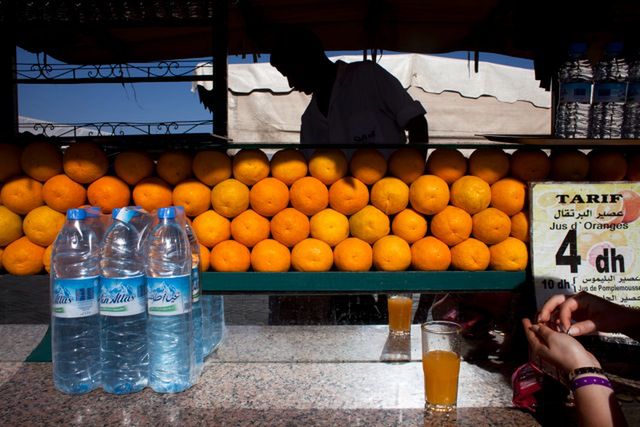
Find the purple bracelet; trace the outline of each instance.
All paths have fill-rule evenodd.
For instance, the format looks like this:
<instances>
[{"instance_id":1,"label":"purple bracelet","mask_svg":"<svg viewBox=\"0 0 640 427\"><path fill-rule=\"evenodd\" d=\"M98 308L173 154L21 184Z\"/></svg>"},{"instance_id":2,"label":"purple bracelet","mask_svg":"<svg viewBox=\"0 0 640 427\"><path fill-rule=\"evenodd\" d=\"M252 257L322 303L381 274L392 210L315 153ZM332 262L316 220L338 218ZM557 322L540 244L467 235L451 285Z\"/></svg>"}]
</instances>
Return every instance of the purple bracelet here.
<instances>
[{"instance_id":1,"label":"purple bracelet","mask_svg":"<svg viewBox=\"0 0 640 427\"><path fill-rule=\"evenodd\" d=\"M581 387L591 385L599 385L613 389L613 388L609 380L605 378L596 376L585 376L572 380L572 390L575 390Z\"/></svg>"}]
</instances>

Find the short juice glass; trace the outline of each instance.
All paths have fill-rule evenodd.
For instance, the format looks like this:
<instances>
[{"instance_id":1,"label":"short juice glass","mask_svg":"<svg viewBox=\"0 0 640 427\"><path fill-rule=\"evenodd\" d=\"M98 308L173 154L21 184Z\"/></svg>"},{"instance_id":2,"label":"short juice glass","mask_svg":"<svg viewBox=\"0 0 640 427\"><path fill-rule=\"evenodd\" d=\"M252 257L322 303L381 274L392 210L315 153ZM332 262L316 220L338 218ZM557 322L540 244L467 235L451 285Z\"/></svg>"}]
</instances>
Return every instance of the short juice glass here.
<instances>
[{"instance_id":1,"label":"short juice glass","mask_svg":"<svg viewBox=\"0 0 640 427\"><path fill-rule=\"evenodd\" d=\"M425 408L430 412L451 412L455 410L457 402L458 381L460 365L461 327L458 323L443 321L424 322L421 327L422 339L422 359L425 389Z\"/></svg>"},{"instance_id":2,"label":"short juice glass","mask_svg":"<svg viewBox=\"0 0 640 427\"><path fill-rule=\"evenodd\" d=\"M390 294L387 299L389 330L391 334L398 335L410 335L412 304L412 293L397 293L395 294Z\"/></svg>"}]
</instances>

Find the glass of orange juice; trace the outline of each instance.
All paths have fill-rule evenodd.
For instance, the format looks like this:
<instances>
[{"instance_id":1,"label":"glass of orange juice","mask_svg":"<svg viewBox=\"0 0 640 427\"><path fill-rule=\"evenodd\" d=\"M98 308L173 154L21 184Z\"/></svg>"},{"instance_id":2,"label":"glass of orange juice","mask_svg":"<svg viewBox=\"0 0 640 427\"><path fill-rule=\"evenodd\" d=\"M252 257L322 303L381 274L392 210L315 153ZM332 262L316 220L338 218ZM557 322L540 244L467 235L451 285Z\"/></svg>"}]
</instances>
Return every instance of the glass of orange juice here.
<instances>
[{"instance_id":1,"label":"glass of orange juice","mask_svg":"<svg viewBox=\"0 0 640 427\"><path fill-rule=\"evenodd\" d=\"M458 382L460 363L461 327L457 323L445 321L430 321L421 325L422 343L422 360L424 376L425 394L425 408L430 412L451 412L455 410L457 401Z\"/></svg>"},{"instance_id":2,"label":"glass of orange juice","mask_svg":"<svg viewBox=\"0 0 640 427\"><path fill-rule=\"evenodd\" d=\"M398 335L410 335L412 304L412 293L395 293L389 295L387 299L389 330L391 334Z\"/></svg>"}]
</instances>

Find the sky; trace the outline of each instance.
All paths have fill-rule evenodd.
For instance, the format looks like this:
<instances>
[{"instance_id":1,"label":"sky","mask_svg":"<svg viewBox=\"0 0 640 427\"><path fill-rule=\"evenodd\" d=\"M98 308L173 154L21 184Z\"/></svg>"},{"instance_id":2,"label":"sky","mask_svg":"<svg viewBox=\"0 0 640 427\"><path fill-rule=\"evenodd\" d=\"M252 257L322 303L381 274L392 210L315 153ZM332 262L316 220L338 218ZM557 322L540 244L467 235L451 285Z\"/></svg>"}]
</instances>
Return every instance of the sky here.
<instances>
[{"instance_id":1,"label":"sky","mask_svg":"<svg viewBox=\"0 0 640 427\"><path fill-rule=\"evenodd\" d=\"M211 114L200 104L197 93L191 92L191 82L173 83L97 84L61 84L55 85L31 84L22 84L18 86L18 107L19 115L54 123L126 122L159 122L195 120L211 120ZM480 53L480 60L524 68L533 68L533 62L529 60L488 53ZM25 64L37 63L37 56L18 48L17 53L17 62ZM254 62L252 57L231 56L227 59L229 64ZM462 59L467 59L467 52L454 52L447 54L436 55ZM340 52L328 52L329 55L362 54L361 52ZM268 62L268 55L261 55L258 62ZM395 52L384 52L383 55L391 55Z\"/></svg>"}]
</instances>

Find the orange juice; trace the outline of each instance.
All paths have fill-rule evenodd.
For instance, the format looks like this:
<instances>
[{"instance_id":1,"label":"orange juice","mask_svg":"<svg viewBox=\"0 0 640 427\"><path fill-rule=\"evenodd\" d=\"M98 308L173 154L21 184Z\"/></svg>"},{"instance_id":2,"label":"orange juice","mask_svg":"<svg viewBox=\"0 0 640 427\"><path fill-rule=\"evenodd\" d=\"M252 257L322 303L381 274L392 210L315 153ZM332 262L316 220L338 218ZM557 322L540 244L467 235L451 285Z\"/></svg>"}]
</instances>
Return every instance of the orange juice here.
<instances>
[{"instance_id":1,"label":"orange juice","mask_svg":"<svg viewBox=\"0 0 640 427\"><path fill-rule=\"evenodd\" d=\"M434 350L422 355L422 359L425 382L425 395L427 403L441 410L446 410L451 409L456 404L457 398L458 378L460 365L460 358L456 353L442 350Z\"/></svg>"},{"instance_id":2,"label":"orange juice","mask_svg":"<svg viewBox=\"0 0 640 427\"><path fill-rule=\"evenodd\" d=\"M387 300L388 308L389 328L391 333L406 334L410 333L412 300L409 296L391 295Z\"/></svg>"}]
</instances>

